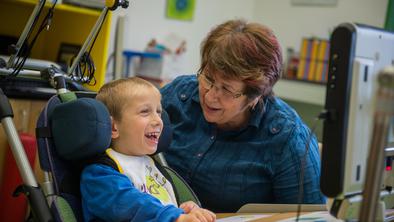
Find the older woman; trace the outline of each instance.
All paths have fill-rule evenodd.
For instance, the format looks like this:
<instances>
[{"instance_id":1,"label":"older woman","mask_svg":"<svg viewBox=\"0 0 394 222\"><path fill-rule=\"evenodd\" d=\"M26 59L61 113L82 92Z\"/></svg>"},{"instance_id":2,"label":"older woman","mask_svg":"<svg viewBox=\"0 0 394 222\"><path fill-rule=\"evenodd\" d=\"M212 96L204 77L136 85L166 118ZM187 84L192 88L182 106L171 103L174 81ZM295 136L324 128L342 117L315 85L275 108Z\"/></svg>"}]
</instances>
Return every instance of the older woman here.
<instances>
[{"instance_id":1,"label":"older woman","mask_svg":"<svg viewBox=\"0 0 394 222\"><path fill-rule=\"evenodd\" d=\"M294 110L281 100L273 95L272 89L280 76L282 65L282 56L279 43L270 29L262 25L238 20L232 20L219 25L211 31L201 45L201 66L197 76L181 76L161 89L163 106L169 114L174 132L173 140L170 148L165 154L167 161L192 187L201 201L203 206L216 212L234 212L246 203L297 203L299 199L303 203L324 203L325 199L319 190L320 158L316 139Z\"/></svg>"}]
</instances>

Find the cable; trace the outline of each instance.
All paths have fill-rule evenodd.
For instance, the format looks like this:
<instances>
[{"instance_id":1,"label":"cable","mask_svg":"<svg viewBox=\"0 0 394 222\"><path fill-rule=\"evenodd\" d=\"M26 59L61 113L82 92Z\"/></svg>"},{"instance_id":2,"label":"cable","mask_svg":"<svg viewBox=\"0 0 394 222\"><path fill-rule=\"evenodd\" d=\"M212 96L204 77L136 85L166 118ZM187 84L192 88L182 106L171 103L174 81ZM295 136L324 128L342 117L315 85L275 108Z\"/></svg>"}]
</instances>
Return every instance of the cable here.
<instances>
[{"instance_id":1,"label":"cable","mask_svg":"<svg viewBox=\"0 0 394 222\"><path fill-rule=\"evenodd\" d=\"M27 37L26 37L25 41L22 45L20 51L20 55L21 56L17 57L17 61L15 63L13 72L9 75L14 76L18 75L20 71L21 71L26 60L26 59L30 53L32 46L30 48L28 45L28 40L30 37L32 33L33 32L29 32ZM34 27L39 18L40 15L42 11L43 5L39 10L39 12L35 18L34 19L32 27ZM22 57L22 61L21 59Z\"/></svg>"},{"instance_id":2,"label":"cable","mask_svg":"<svg viewBox=\"0 0 394 222\"><path fill-rule=\"evenodd\" d=\"M28 49L28 45L27 43L32 33L32 28L27 35L24 41L20 47L21 47L19 51L16 49L15 48L17 46L13 45L9 46L14 48L13 49L17 51L14 53L18 53L14 56L16 56L17 60L13 65L14 71L9 75L12 76L16 76L20 71L23 66L22 61L23 63L23 60L20 62L21 57L25 57L27 51L26 46ZM39 18L40 15L44 6L42 4L41 7L39 9L37 14L34 19L31 27L34 27Z\"/></svg>"},{"instance_id":3,"label":"cable","mask_svg":"<svg viewBox=\"0 0 394 222\"><path fill-rule=\"evenodd\" d=\"M55 0L51 7L48 11L43 20L38 30L30 44L30 46L26 44L25 43L29 41L28 40L30 37L32 32L29 33L27 37L24 44L22 44L21 52L21 56L19 57L18 58L16 64L15 62L14 70L11 74L11 76L17 76L22 69L27 59L30 54L33 47L38 37L45 28L49 29L49 27L51 24L53 16L53 12L55 7L57 3L57 0ZM39 16L41 13L43 7L41 7L38 14L35 18L33 24L34 28L34 24L38 21ZM21 57L23 59L20 61Z\"/></svg>"},{"instance_id":4,"label":"cable","mask_svg":"<svg viewBox=\"0 0 394 222\"><path fill-rule=\"evenodd\" d=\"M299 186L297 212L296 220L294 221L298 222L300 217L302 202L304 194L303 184L304 180L304 175L305 167L309 150L310 144L312 140L312 137L315 133L316 128L319 122L319 120L327 118L328 112L325 110L318 115L308 135L305 151L303 158L301 162L301 169L299 179Z\"/></svg>"},{"instance_id":5,"label":"cable","mask_svg":"<svg viewBox=\"0 0 394 222\"><path fill-rule=\"evenodd\" d=\"M95 70L95 66L92 58L87 51L81 57L75 70L75 74L71 76L71 80L78 81L82 83L87 83L90 85L94 85L96 82L94 75ZM75 55L71 61L72 64L75 58L75 57Z\"/></svg>"},{"instance_id":6,"label":"cable","mask_svg":"<svg viewBox=\"0 0 394 222\"><path fill-rule=\"evenodd\" d=\"M91 52L99 34L104 23L104 21L100 26L92 42L88 51L83 54L75 70L75 75L70 76L74 81L78 81L82 83L85 83L91 86L95 85L97 83L94 75L96 70L94 62L91 56ZM103 21L107 18L108 11L106 11L104 17ZM71 61L71 65L76 57L76 56L74 56Z\"/></svg>"}]
</instances>

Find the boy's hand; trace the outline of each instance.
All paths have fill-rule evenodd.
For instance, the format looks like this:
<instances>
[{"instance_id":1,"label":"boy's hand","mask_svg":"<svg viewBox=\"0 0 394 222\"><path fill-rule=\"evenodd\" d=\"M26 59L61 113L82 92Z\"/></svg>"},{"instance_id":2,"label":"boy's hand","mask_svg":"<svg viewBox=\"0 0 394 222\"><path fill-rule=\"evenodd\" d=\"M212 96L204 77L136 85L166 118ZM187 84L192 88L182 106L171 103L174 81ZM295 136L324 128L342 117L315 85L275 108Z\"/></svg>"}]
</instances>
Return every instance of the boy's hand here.
<instances>
[{"instance_id":1,"label":"boy's hand","mask_svg":"<svg viewBox=\"0 0 394 222\"><path fill-rule=\"evenodd\" d=\"M216 219L216 215L212 212L208 210L201 208L195 203L192 201L189 201L182 203L179 207L184 210L185 214L183 214L175 221L178 222L214 222Z\"/></svg>"},{"instance_id":2,"label":"boy's hand","mask_svg":"<svg viewBox=\"0 0 394 222\"><path fill-rule=\"evenodd\" d=\"M216 219L216 215L210 211L205 209L200 208L196 208L193 210L188 214L181 214L176 221L177 222L214 222Z\"/></svg>"},{"instance_id":3,"label":"boy's hand","mask_svg":"<svg viewBox=\"0 0 394 222\"><path fill-rule=\"evenodd\" d=\"M194 208L200 208L195 202L191 201L188 201L183 203L178 207L182 209L183 209L186 214L190 213Z\"/></svg>"},{"instance_id":4,"label":"boy's hand","mask_svg":"<svg viewBox=\"0 0 394 222\"><path fill-rule=\"evenodd\" d=\"M195 208L188 214L181 214L176 221L177 222L214 222L216 219L216 215L212 212L208 210L200 208Z\"/></svg>"},{"instance_id":5,"label":"boy's hand","mask_svg":"<svg viewBox=\"0 0 394 222\"><path fill-rule=\"evenodd\" d=\"M192 215L199 219L200 222L214 222L216 219L216 215L212 212L206 209L200 208L195 208L187 215Z\"/></svg>"}]
</instances>

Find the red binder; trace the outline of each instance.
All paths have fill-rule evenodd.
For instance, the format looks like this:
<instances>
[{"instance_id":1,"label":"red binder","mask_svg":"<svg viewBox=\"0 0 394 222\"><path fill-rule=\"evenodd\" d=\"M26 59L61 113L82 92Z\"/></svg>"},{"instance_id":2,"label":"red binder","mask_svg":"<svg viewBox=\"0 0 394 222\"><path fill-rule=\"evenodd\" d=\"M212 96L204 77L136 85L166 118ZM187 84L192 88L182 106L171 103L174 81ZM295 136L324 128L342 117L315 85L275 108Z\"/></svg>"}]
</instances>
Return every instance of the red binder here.
<instances>
[{"instance_id":1,"label":"red binder","mask_svg":"<svg viewBox=\"0 0 394 222\"><path fill-rule=\"evenodd\" d=\"M17 197L13 197L12 195L14 191L17 187L23 183L23 182L11 150L9 147L6 151L5 159L3 169L3 177L2 184L0 184L0 198L1 202L0 207L0 221L19 222L25 221L26 214L27 208L27 200L25 196L21 194ZM31 167L34 168L35 159L37 150L36 140L34 136L25 133L21 133L19 136L24 148Z\"/></svg>"}]
</instances>

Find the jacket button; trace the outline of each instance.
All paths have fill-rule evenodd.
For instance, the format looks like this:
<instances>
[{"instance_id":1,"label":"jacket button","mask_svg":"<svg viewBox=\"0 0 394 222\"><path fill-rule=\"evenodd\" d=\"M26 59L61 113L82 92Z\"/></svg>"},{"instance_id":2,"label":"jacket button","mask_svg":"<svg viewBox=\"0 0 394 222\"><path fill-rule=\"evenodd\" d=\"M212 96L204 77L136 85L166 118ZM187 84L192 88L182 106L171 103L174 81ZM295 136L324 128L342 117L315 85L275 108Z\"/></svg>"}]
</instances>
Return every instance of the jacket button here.
<instances>
[{"instance_id":1,"label":"jacket button","mask_svg":"<svg viewBox=\"0 0 394 222\"><path fill-rule=\"evenodd\" d=\"M186 94L181 94L180 97L181 100L184 101L187 99L187 98Z\"/></svg>"},{"instance_id":2,"label":"jacket button","mask_svg":"<svg viewBox=\"0 0 394 222\"><path fill-rule=\"evenodd\" d=\"M272 134L276 134L280 132L281 128L279 127L272 127L270 130Z\"/></svg>"}]
</instances>

